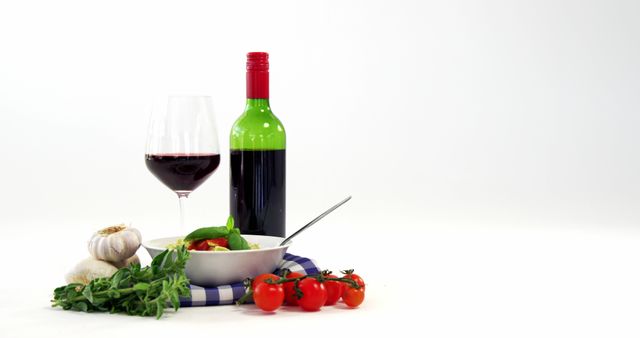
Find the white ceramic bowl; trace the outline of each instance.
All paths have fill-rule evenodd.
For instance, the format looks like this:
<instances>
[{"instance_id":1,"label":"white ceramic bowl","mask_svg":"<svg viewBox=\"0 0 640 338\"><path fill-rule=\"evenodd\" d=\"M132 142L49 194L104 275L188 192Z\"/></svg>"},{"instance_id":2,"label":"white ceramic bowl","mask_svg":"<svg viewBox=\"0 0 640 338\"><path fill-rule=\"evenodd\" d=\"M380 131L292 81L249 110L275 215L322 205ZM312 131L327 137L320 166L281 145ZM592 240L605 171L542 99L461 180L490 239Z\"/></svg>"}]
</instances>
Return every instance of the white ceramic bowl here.
<instances>
[{"instance_id":1,"label":"white ceramic bowl","mask_svg":"<svg viewBox=\"0 0 640 338\"><path fill-rule=\"evenodd\" d=\"M227 251L190 251L191 256L187 263L185 272L192 284L203 286L216 286L241 281L248 277L254 277L260 274L273 272L278 266L291 243L290 242L284 246L277 246L285 239L280 237L252 235L241 235L250 243L258 243L261 249L251 250ZM166 249L166 246L177 241L180 237L170 237L148 241L142 244L153 258Z\"/></svg>"}]
</instances>

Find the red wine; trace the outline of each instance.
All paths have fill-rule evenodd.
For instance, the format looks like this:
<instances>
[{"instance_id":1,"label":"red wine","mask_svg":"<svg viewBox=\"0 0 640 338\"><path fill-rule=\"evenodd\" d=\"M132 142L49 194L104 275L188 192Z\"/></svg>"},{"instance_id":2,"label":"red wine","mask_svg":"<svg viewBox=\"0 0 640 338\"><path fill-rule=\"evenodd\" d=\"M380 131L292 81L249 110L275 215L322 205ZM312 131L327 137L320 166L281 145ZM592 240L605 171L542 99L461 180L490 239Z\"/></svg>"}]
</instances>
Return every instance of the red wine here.
<instances>
[{"instance_id":1,"label":"red wine","mask_svg":"<svg viewBox=\"0 0 640 338\"><path fill-rule=\"evenodd\" d=\"M145 157L147 167L152 174L173 191L180 192L190 192L194 190L201 184L218 168L220 161L220 154L215 154L147 154Z\"/></svg>"},{"instance_id":2,"label":"red wine","mask_svg":"<svg viewBox=\"0 0 640 338\"><path fill-rule=\"evenodd\" d=\"M231 150L230 160L231 164L230 183L230 211L235 220L235 224L243 234L267 235L285 237L285 150Z\"/></svg>"}]
</instances>

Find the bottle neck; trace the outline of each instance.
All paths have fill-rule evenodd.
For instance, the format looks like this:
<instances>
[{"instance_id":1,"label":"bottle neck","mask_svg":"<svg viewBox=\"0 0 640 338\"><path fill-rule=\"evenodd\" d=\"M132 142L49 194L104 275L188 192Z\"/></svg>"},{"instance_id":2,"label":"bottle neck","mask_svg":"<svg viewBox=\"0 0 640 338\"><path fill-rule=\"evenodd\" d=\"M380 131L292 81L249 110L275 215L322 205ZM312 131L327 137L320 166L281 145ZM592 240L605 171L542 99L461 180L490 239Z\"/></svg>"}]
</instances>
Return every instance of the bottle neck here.
<instances>
[{"instance_id":1,"label":"bottle neck","mask_svg":"<svg viewBox=\"0 0 640 338\"><path fill-rule=\"evenodd\" d=\"M268 69L265 70L248 70L246 74L246 89L247 99L269 99L269 73Z\"/></svg>"},{"instance_id":2,"label":"bottle neck","mask_svg":"<svg viewBox=\"0 0 640 338\"><path fill-rule=\"evenodd\" d=\"M269 103L269 99L267 98L247 98L246 103L245 111L247 112L258 113L267 113L265 114L271 113L270 105Z\"/></svg>"}]
</instances>

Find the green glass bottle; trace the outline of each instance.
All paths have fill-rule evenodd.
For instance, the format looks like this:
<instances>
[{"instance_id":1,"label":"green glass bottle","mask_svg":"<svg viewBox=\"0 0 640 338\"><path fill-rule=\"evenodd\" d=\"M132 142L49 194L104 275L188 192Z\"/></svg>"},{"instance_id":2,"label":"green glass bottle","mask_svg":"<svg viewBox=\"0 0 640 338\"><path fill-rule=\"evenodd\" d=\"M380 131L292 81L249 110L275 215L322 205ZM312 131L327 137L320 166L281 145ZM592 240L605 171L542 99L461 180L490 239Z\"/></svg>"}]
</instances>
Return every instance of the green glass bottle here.
<instances>
[{"instance_id":1,"label":"green glass bottle","mask_svg":"<svg viewBox=\"0 0 640 338\"><path fill-rule=\"evenodd\" d=\"M232 128L230 138L230 214L234 217L236 225L243 234L252 234L284 237L286 233L285 227L286 193L286 171L286 135L283 125L271 110L269 103L269 71L268 54L260 52L247 53L247 100L244 113L237 119Z\"/></svg>"}]
</instances>

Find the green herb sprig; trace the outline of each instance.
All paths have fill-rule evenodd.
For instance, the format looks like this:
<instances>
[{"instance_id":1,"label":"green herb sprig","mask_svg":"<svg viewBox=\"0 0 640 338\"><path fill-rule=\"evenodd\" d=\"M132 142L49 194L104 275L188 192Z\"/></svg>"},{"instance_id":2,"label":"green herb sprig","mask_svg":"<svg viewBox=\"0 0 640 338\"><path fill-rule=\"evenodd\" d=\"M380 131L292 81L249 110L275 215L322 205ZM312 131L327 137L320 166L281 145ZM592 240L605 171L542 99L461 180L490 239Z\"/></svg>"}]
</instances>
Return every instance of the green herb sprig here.
<instances>
[{"instance_id":1,"label":"green herb sprig","mask_svg":"<svg viewBox=\"0 0 640 338\"><path fill-rule=\"evenodd\" d=\"M54 298L51 302L53 307L59 306L66 310L93 312L125 313L129 315L148 316L155 316L159 319L170 304L177 311L180 305L179 300L180 296L186 297L190 295L189 287L189 281L184 272L185 265L190 256L189 252L184 245L174 250L166 250L155 257L149 266L143 268L137 264L119 269L112 277L95 279L86 285L74 283L59 287L54 290Z\"/></svg>"}]
</instances>

